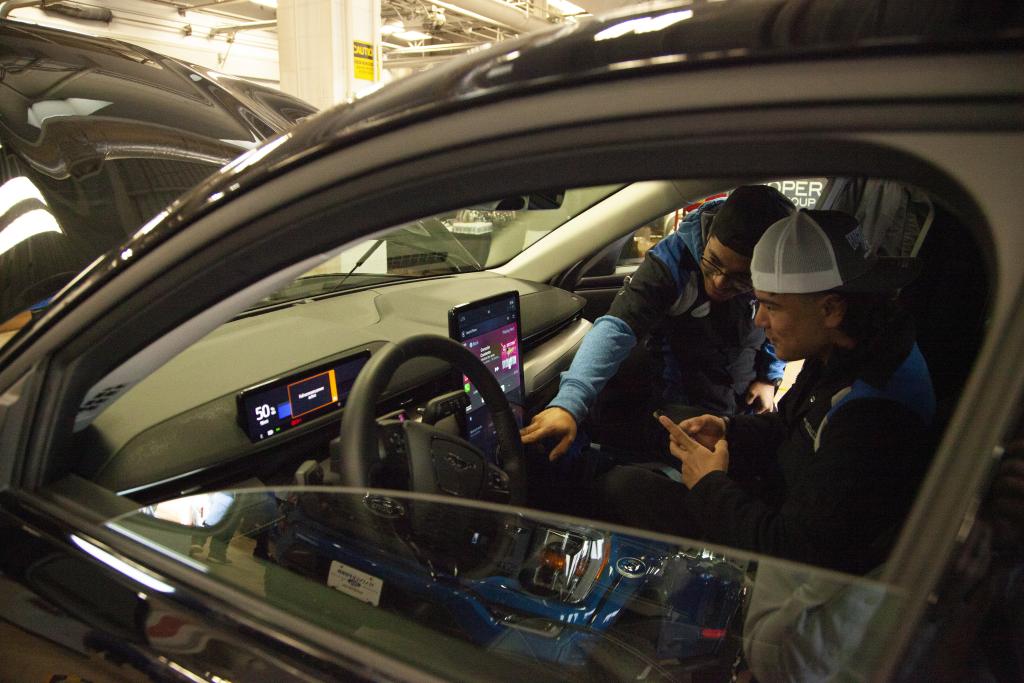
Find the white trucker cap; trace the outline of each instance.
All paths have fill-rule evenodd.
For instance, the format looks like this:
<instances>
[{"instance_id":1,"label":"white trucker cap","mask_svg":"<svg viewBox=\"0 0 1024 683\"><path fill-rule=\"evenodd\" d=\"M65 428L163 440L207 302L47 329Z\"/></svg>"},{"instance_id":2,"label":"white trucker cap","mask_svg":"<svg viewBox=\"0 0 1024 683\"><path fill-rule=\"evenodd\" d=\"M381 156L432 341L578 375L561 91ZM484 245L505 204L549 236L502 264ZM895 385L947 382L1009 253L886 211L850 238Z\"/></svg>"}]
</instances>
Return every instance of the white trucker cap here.
<instances>
[{"instance_id":1,"label":"white trucker cap","mask_svg":"<svg viewBox=\"0 0 1024 683\"><path fill-rule=\"evenodd\" d=\"M776 222L769 227L754 248L751 265L751 273L754 289L766 292L803 294L830 291L883 293L894 292L912 281L917 274L916 264L907 259L882 259L867 256L867 246L857 220L848 214L837 211L800 210Z\"/></svg>"}]
</instances>

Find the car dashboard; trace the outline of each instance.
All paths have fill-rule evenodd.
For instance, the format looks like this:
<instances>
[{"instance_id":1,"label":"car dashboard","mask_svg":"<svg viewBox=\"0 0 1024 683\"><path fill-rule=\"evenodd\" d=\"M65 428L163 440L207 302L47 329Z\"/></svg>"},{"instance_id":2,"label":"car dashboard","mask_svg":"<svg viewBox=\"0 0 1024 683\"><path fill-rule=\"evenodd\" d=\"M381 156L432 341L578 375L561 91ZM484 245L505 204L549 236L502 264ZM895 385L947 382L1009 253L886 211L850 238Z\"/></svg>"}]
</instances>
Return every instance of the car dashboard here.
<instances>
[{"instance_id":1,"label":"car dashboard","mask_svg":"<svg viewBox=\"0 0 1024 683\"><path fill-rule=\"evenodd\" d=\"M581 317L585 301L575 294L546 285L483 272L387 285L326 297L235 319L213 331L127 391L78 434L77 445L85 455L77 473L110 490L144 501L255 479L261 483L289 483L296 465L308 459L326 459L330 440L338 436L343 408L300 421L285 431L252 440L240 415L240 393L247 389L285 380L327 367L353 367L387 343L425 332L448 337L448 311L456 305L516 289L520 295L526 412L543 405L555 394L559 373L567 368L590 324ZM382 416L400 413L413 417L431 399L454 389L454 377L446 363L432 358L415 358L403 365L393 377L376 412Z\"/></svg>"}]
</instances>

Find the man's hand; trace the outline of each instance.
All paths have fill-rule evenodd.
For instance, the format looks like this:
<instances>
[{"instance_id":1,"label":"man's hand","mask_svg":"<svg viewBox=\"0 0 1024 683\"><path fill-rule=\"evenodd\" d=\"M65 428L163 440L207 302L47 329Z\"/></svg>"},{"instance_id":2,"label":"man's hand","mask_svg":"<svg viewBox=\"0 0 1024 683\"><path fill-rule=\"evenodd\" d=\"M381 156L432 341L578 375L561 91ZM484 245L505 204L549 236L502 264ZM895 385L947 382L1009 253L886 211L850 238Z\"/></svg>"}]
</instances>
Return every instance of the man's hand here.
<instances>
[{"instance_id":1,"label":"man's hand","mask_svg":"<svg viewBox=\"0 0 1024 683\"><path fill-rule=\"evenodd\" d=\"M681 472L684 485L690 490L704 477L714 471L727 471L729 458L728 445L724 438L717 441L712 450L697 442L678 426L665 416L660 416L659 421L670 434L670 452L682 462Z\"/></svg>"},{"instance_id":2,"label":"man's hand","mask_svg":"<svg viewBox=\"0 0 1024 683\"><path fill-rule=\"evenodd\" d=\"M577 431L577 423L571 414L562 408L552 407L544 410L536 415L529 424L519 432L523 443L528 444L534 443L544 439L551 438L559 440L548 456L550 461L554 461L566 453L576 437Z\"/></svg>"},{"instance_id":3,"label":"man's hand","mask_svg":"<svg viewBox=\"0 0 1024 683\"><path fill-rule=\"evenodd\" d=\"M770 412L774 412L776 408L775 398L776 388L774 384L758 380L754 380L749 386L745 394L745 401L747 405L751 407L756 414L760 414Z\"/></svg>"},{"instance_id":4,"label":"man's hand","mask_svg":"<svg viewBox=\"0 0 1024 683\"><path fill-rule=\"evenodd\" d=\"M717 442L725 438L726 424L724 419L710 414L706 414L697 417L684 420L677 425L680 429L707 449L713 450Z\"/></svg>"}]
</instances>

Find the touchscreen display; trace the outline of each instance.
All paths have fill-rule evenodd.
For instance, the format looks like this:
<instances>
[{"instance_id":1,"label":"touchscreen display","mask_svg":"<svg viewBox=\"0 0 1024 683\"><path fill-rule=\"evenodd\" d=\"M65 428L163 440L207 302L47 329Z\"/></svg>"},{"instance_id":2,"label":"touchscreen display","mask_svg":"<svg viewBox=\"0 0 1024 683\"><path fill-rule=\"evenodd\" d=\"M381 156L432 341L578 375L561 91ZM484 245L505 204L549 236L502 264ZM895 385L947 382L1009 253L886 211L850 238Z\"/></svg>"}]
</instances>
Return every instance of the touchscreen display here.
<instances>
[{"instance_id":1,"label":"touchscreen display","mask_svg":"<svg viewBox=\"0 0 1024 683\"><path fill-rule=\"evenodd\" d=\"M310 419L341 408L348 396L356 377L370 356L367 352L324 367L272 381L242 392L238 398L240 422L252 442L262 440L297 426Z\"/></svg>"},{"instance_id":2,"label":"touchscreen display","mask_svg":"<svg viewBox=\"0 0 1024 683\"><path fill-rule=\"evenodd\" d=\"M523 375L520 350L519 294L514 291L476 302L461 305L452 309L449 320L451 336L475 354L496 378L512 407L520 427L522 426L523 398ZM493 423L480 394L464 375L463 385L470 398L465 417L467 438L488 456L495 454L497 441Z\"/></svg>"}]
</instances>

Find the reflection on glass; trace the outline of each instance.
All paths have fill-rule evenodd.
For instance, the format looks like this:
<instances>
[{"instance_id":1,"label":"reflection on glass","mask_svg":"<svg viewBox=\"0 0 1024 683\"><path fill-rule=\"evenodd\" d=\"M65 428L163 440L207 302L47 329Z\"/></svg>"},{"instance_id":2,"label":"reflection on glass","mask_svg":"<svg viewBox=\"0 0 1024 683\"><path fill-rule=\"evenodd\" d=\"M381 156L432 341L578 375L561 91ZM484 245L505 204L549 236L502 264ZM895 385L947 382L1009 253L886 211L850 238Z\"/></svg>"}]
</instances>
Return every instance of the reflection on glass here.
<instances>
[{"instance_id":1,"label":"reflection on glass","mask_svg":"<svg viewBox=\"0 0 1024 683\"><path fill-rule=\"evenodd\" d=\"M257 543L249 554L256 557L267 557L265 527L274 516L275 504L273 497L267 494L256 496L248 495L237 501L235 493L215 492L162 502L143 509L141 513L195 531L188 540L188 554L194 558L205 558L206 562L223 565L232 563L227 554L229 546L236 536L252 538Z\"/></svg>"},{"instance_id":2,"label":"reflection on glass","mask_svg":"<svg viewBox=\"0 0 1024 683\"><path fill-rule=\"evenodd\" d=\"M71 539L75 544L90 555L122 574L154 590L165 593L175 592L173 586L161 581L134 567L80 537L72 535Z\"/></svg>"},{"instance_id":3,"label":"reflection on glass","mask_svg":"<svg viewBox=\"0 0 1024 683\"><path fill-rule=\"evenodd\" d=\"M110 523L112 529L162 546L187 564L197 562L214 578L261 598L270 605L445 678L523 677L618 680L730 680L741 648L758 680L775 681L868 674L897 624L902 594L881 582L635 531L626 532L532 511L476 506L470 502L411 494L313 488L205 494L159 504ZM209 550L194 554L196 543L209 544Z\"/></svg>"},{"instance_id":4,"label":"reflection on glass","mask_svg":"<svg viewBox=\"0 0 1024 683\"><path fill-rule=\"evenodd\" d=\"M0 255L33 236L48 232L63 233L59 224L47 207L47 203L41 192L29 178L22 176L17 176L0 185Z\"/></svg>"},{"instance_id":5,"label":"reflection on glass","mask_svg":"<svg viewBox=\"0 0 1024 683\"><path fill-rule=\"evenodd\" d=\"M280 137L267 143L259 148L253 149L243 154L225 166L221 171L223 174L240 172L245 169L256 164L279 147L287 142L291 136L289 132Z\"/></svg>"},{"instance_id":6,"label":"reflection on glass","mask_svg":"<svg viewBox=\"0 0 1024 683\"><path fill-rule=\"evenodd\" d=\"M880 642L873 648L853 649L851 643L872 643L868 631L891 632L896 628L902 594L869 579L854 580L844 575L832 575L824 571L808 572L767 560L758 569L744 626L744 652L749 666L760 683L834 680L858 671L865 680L876 662Z\"/></svg>"},{"instance_id":7,"label":"reflection on glass","mask_svg":"<svg viewBox=\"0 0 1024 683\"><path fill-rule=\"evenodd\" d=\"M0 185L0 216L6 214L20 202L31 200L35 200L46 206L47 203L41 192L29 178L22 176L17 176Z\"/></svg>"},{"instance_id":8,"label":"reflection on glass","mask_svg":"<svg viewBox=\"0 0 1024 683\"><path fill-rule=\"evenodd\" d=\"M169 214L170 213L166 210L160 212L151 219L145 224L133 235L133 239L137 239L149 233L166 219Z\"/></svg>"},{"instance_id":9,"label":"reflection on glass","mask_svg":"<svg viewBox=\"0 0 1024 683\"><path fill-rule=\"evenodd\" d=\"M44 209L36 209L23 214L6 225L0 233L0 255L8 251L18 244L36 235L48 232L63 233L53 214Z\"/></svg>"},{"instance_id":10,"label":"reflection on glass","mask_svg":"<svg viewBox=\"0 0 1024 683\"><path fill-rule=\"evenodd\" d=\"M234 495L218 492L209 494L200 494L183 498L162 502L146 509L147 513L157 518L187 526L213 526L220 522L223 518L234 500Z\"/></svg>"},{"instance_id":11,"label":"reflection on glass","mask_svg":"<svg viewBox=\"0 0 1024 683\"><path fill-rule=\"evenodd\" d=\"M37 128L41 128L44 121L50 118L68 116L88 116L112 104L112 102L85 98L68 98L61 100L49 100L32 103L28 108L27 117L27 122Z\"/></svg>"}]
</instances>

